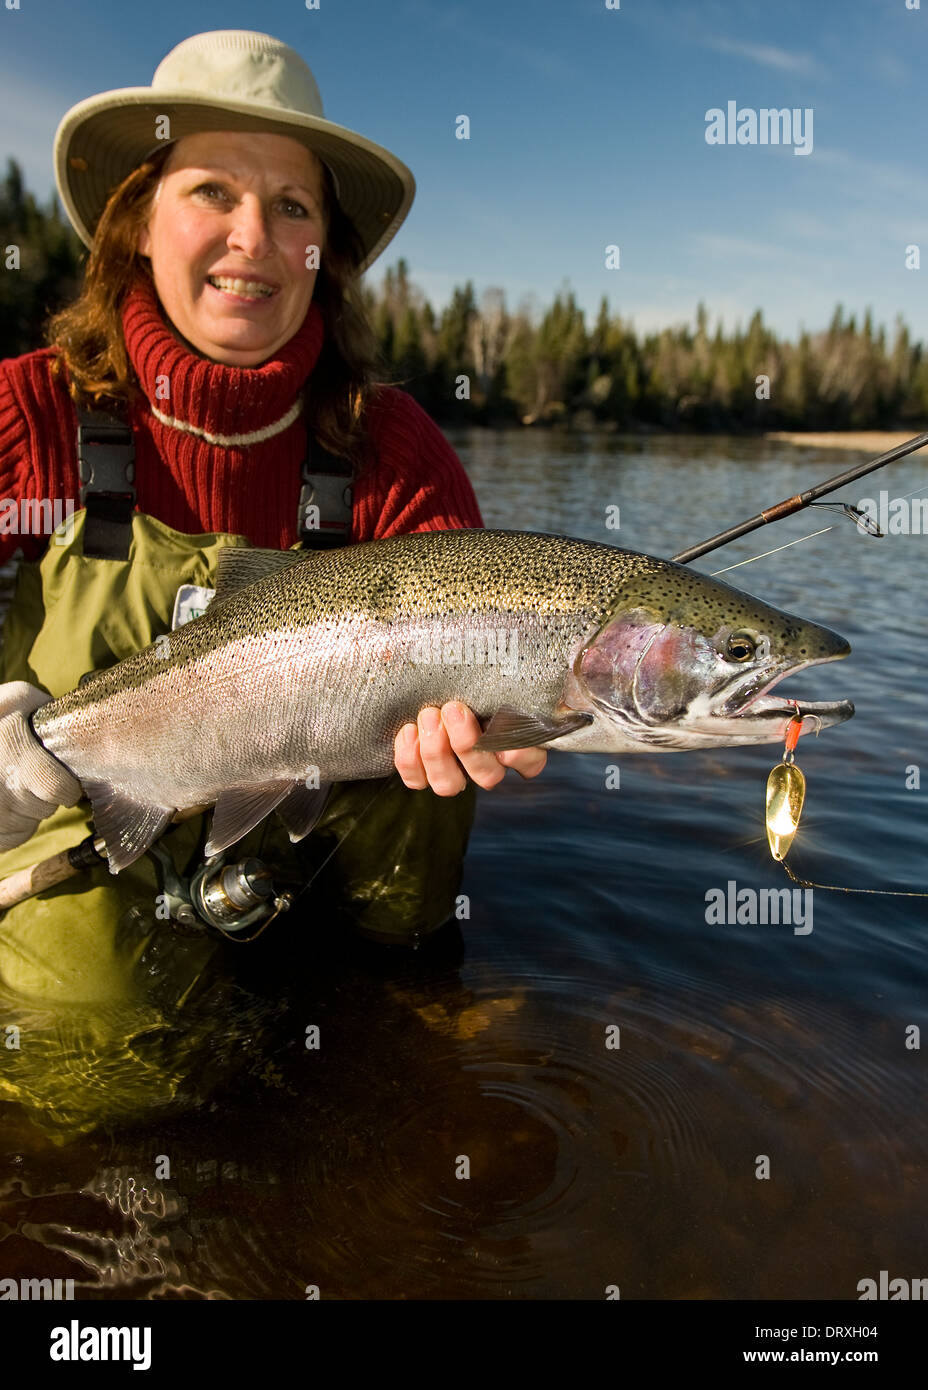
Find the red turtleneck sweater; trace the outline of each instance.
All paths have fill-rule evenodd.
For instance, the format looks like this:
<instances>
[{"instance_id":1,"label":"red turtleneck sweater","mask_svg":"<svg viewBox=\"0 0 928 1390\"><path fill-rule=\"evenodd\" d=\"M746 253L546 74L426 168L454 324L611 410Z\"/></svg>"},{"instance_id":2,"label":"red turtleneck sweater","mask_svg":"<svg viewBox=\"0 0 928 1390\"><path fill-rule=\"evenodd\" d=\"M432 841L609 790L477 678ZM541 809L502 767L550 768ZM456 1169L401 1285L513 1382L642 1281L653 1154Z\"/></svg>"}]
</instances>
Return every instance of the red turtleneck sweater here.
<instances>
[{"instance_id":1,"label":"red turtleneck sweater","mask_svg":"<svg viewBox=\"0 0 928 1390\"><path fill-rule=\"evenodd\" d=\"M234 368L193 355L168 328L157 295L142 279L126 300L121 313L127 349L145 398L133 407L130 415L135 437L137 507L181 533L221 531L242 534L260 547L285 548L295 543L300 467L306 452L306 425L302 414L257 443L229 439L271 429L287 416L320 355L325 330L318 306L312 302L300 330L268 361L256 368ZM355 484L352 543L408 532L482 526L482 520L471 485L455 452L427 414L405 391L385 386L369 409L368 426L377 463ZM56 350L47 348L0 362L0 498L73 500L75 510L80 506L76 443L77 414L63 381L54 381L49 369ZM48 538L0 533L0 562L21 546L27 560L40 556ZM167 382L171 397L162 399Z\"/></svg>"}]
</instances>

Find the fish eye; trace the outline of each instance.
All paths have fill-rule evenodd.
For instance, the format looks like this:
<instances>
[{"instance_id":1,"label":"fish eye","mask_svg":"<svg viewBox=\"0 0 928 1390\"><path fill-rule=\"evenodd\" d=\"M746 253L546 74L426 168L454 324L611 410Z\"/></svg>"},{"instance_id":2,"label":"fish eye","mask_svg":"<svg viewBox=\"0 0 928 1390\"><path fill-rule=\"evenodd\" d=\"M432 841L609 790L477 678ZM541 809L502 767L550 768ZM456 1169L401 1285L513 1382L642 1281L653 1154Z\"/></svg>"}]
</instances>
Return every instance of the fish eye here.
<instances>
[{"instance_id":1,"label":"fish eye","mask_svg":"<svg viewBox=\"0 0 928 1390\"><path fill-rule=\"evenodd\" d=\"M734 632L728 636L727 651L729 656L733 659L741 662L746 661L753 657L757 649L754 639L747 632Z\"/></svg>"}]
</instances>

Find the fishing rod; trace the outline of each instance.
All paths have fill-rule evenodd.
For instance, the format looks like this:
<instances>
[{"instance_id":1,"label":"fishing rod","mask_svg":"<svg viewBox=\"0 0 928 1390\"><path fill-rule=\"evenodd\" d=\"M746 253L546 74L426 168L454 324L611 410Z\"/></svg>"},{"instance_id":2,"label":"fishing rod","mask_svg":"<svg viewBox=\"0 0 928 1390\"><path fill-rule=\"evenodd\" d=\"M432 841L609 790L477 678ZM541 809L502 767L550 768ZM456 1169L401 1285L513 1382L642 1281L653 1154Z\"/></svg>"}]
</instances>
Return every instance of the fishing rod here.
<instances>
[{"instance_id":1,"label":"fishing rod","mask_svg":"<svg viewBox=\"0 0 928 1390\"><path fill-rule=\"evenodd\" d=\"M686 563L765 525L802 510L820 498L865 475L928 445L928 431L911 439L868 462L840 473L809 489L771 507L699 544L690 547L670 557L676 563Z\"/></svg>"}]
</instances>

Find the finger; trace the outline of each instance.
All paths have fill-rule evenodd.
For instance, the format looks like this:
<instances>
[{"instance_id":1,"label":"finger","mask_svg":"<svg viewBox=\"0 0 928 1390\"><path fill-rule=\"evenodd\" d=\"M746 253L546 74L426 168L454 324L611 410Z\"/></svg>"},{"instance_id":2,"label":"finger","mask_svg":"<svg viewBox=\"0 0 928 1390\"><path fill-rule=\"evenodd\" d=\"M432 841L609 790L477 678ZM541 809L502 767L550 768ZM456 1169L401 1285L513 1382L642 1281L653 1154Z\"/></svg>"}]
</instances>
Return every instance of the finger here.
<instances>
[{"instance_id":1,"label":"finger","mask_svg":"<svg viewBox=\"0 0 928 1390\"><path fill-rule=\"evenodd\" d=\"M466 786L466 777L452 750L447 731L442 722L439 710L434 707L427 707L420 712L418 719L419 751L429 784L438 795L449 796L459 794Z\"/></svg>"},{"instance_id":2,"label":"finger","mask_svg":"<svg viewBox=\"0 0 928 1390\"><path fill-rule=\"evenodd\" d=\"M2 833L0 833L0 852L14 848L26 842L37 830L39 822L35 819L8 811L2 817Z\"/></svg>"},{"instance_id":3,"label":"finger","mask_svg":"<svg viewBox=\"0 0 928 1390\"><path fill-rule=\"evenodd\" d=\"M12 712L21 713L24 717L52 700L52 696L27 682L15 681L0 685L0 717Z\"/></svg>"},{"instance_id":4,"label":"finger","mask_svg":"<svg viewBox=\"0 0 928 1390\"><path fill-rule=\"evenodd\" d=\"M422 790L427 787L428 781L419 751L419 737L417 725L413 723L408 723L399 730L394 743L394 753L395 765L404 784L410 789Z\"/></svg>"},{"instance_id":5,"label":"finger","mask_svg":"<svg viewBox=\"0 0 928 1390\"><path fill-rule=\"evenodd\" d=\"M525 748L516 750L509 750L497 753L496 758L506 767L511 767L525 779L535 778L544 769L547 759L547 750L536 748Z\"/></svg>"},{"instance_id":6,"label":"finger","mask_svg":"<svg viewBox=\"0 0 928 1390\"><path fill-rule=\"evenodd\" d=\"M475 749L474 745L481 735L482 729L476 717L468 707L456 701L445 703L441 710L441 720L447 731L450 745L468 776L483 789L491 789L505 777L505 768L501 766L495 754L488 751Z\"/></svg>"},{"instance_id":7,"label":"finger","mask_svg":"<svg viewBox=\"0 0 928 1390\"><path fill-rule=\"evenodd\" d=\"M14 772L13 779L7 778L2 796L10 801L15 815L26 817L36 823L52 815L60 803L50 801L46 798L38 796L22 783Z\"/></svg>"}]
</instances>

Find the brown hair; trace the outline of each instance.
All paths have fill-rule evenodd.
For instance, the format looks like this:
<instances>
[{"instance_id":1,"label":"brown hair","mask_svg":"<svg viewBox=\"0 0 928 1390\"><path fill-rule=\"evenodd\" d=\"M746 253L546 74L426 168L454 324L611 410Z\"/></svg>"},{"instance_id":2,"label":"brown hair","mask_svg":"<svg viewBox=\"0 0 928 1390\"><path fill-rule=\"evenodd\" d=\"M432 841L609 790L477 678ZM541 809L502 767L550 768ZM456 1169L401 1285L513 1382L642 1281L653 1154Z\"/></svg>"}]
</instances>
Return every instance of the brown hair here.
<instances>
[{"instance_id":1,"label":"brown hair","mask_svg":"<svg viewBox=\"0 0 928 1390\"><path fill-rule=\"evenodd\" d=\"M85 268L83 286L78 299L50 319L46 329L46 343L60 350L51 367L57 377L67 366L69 394L80 408L120 410L142 394L124 342L120 309L136 278L143 275L153 284L149 261L137 252L138 234L147 220L172 144L150 156L112 191L101 216ZM364 254L356 230L339 206L328 167L321 165L326 241L312 296L321 311L325 327L324 345L303 395L306 427L333 453L361 465L367 440L364 411L376 391L376 377L383 381L384 367L365 307L356 268Z\"/></svg>"}]
</instances>

